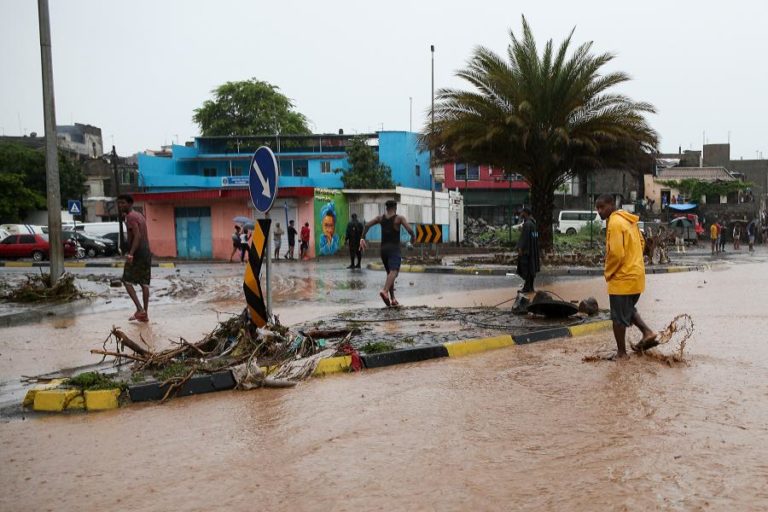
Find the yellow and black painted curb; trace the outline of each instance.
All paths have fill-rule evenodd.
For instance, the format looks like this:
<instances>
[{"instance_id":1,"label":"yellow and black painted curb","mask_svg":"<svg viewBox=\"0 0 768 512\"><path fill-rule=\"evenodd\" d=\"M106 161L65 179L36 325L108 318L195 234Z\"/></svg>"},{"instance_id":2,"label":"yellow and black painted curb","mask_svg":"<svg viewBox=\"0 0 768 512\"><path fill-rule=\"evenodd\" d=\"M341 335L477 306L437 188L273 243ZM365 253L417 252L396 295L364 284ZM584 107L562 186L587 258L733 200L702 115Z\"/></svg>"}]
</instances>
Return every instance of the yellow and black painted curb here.
<instances>
[{"instance_id":1,"label":"yellow and black painted curb","mask_svg":"<svg viewBox=\"0 0 768 512\"><path fill-rule=\"evenodd\" d=\"M611 324L610 319L537 331L521 335L511 335L507 334L483 338L462 340L427 346L402 349L388 352L360 355L364 368L371 369L446 357L455 358L512 346L562 338L583 336L609 328ZM79 390L66 387L66 379L60 379L36 386L28 391L22 405L41 412L61 412L73 410L95 411L113 409L120 406L121 389L115 389L83 392ZM180 389L173 394L177 397L193 395L234 389L237 385L231 372L226 370L212 374L193 377ZM153 401L160 400L165 396L169 385L155 382L129 386L126 394L131 402ZM352 356L338 356L321 360L313 373L314 377L352 371ZM269 374L270 368L263 367L263 371Z\"/></svg>"},{"instance_id":2,"label":"yellow and black painted curb","mask_svg":"<svg viewBox=\"0 0 768 512\"><path fill-rule=\"evenodd\" d=\"M124 268L125 261L100 262L68 261L64 263L64 268ZM30 262L8 261L0 261L0 267L17 268L50 267L50 263L46 262ZM175 268L176 264L171 262L152 263L152 267L165 268Z\"/></svg>"},{"instance_id":3,"label":"yellow and black painted curb","mask_svg":"<svg viewBox=\"0 0 768 512\"><path fill-rule=\"evenodd\" d=\"M423 273L465 275L498 276L505 276L511 273L512 269L479 267L426 266L421 265L402 264L399 272L414 273ZM558 269L546 269L541 271L541 275L554 276L602 276L604 272L602 268L562 268ZM659 274L698 271L706 271L712 269L708 263L699 265L690 265L659 267L646 267L646 274ZM385 270L382 263L368 263L367 268L371 270Z\"/></svg>"},{"instance_id":4,"label":"yellow and black painted curb","mask_svg":"<svg viewBox=\"0 0 768 512\"><path fill-rule=\"evenodd\" d=\"M66 379L56 379L44 384L40 384L27 391L22 403L23 407L31 407L34 411L45 412L61 412L73 410L102 411L119 408L120 388L99 390L89 390L83 391L79 389L63 387L66 383Z\"/></svg>"},{"instance_id":5,"label":"yellow and black painted curb","mask_svg":"<svg viewBox=\"0 0 768 512\"><path fill-rule=\"evenodd\" d=\"M490 337L449 342L436 345L404 349L381 353L361 355L364 367L369 369L446 357L459 357L515 345L525 344L561 338L582 336L610 328L613 323L609 320L602 320L569 326L537 331L521 335L501 335ZM324 375L351 371L351 361L349 357L337 357L323 360L323 367L319 366L315 371L314 376Z\"/></svg>"}]
</instances>

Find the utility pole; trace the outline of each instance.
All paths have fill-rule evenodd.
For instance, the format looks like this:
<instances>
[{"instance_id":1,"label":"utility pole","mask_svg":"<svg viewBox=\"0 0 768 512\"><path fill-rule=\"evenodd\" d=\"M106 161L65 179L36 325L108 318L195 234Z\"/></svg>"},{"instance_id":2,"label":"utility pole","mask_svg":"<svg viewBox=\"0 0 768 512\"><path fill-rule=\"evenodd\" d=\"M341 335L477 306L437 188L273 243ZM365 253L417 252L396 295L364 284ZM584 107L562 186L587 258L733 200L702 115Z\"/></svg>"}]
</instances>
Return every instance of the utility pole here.
<instances>
[{"instance_id":1,"label":"utility pole","mask_svg":"<svg viewBox=\"0 0 768 512\"><path fill-rule=\"evenodd\" d=\"M413 131L412 126L412 97L409 97L409 131L411 132Z\"/></svg>"},{"instance_id":2,"label":"utility pole","mask_svg":"<svg viewBox=\"0 0 768 512\"><path fill-rule=\"evenodd\" d=\"M113 144L112 147L111 156L110 156L113 169L115 188L114 186L115 194L115 206L119 228L118 244L118 254L123 254L123 249L122 245L124 237L123 225L120 212L117 203L117 198L120 194L120 183L118 169L118 158L115 147Z\"/></svg>"},{"instance_id":3,"label":"utility pole","mask_svg":"<svg viewBox=\"0 0 768 512\"><path fill-rule=\"evenodd\" d=\"M430 149L430 171L431 193L431 201L432 219L431 219L433 226L436 222L436 214L435 187L433 153L432 149ZM434 53L435 49L434 45L431 45L431 121L430 132L434 138Z\"/></svg>"},{"instance_id":4,"label":"utility pole","mask_svg":"<svg viewBox=\"0 0 768 512\"><path fill-rule=\"evenodd\" d=\"M48 0L38 0L39 26L39 32L41 52L42 76L44 111L44 125L46 141L46 179L49 238L50 280L51 286L55 286L64 271L62 232L61 219L61 207L60 184L58 162L52 59Z\"/></svg>"}]
</instances>

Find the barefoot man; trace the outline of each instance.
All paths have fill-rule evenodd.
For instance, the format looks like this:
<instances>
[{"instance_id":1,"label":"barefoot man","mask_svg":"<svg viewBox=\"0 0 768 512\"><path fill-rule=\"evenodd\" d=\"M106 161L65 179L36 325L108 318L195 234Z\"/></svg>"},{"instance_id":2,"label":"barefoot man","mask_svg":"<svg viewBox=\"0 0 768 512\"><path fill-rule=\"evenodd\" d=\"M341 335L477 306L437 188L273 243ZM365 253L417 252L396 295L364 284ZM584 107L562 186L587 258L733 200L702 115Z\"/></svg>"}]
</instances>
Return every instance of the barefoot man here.
<instances>
[{"instance_id":1,"label":"barefoot man","mask_svg":"<svg viewBox=\"0 0 768 512\"><path fill-rule=\"evenodd\" d=\"M394 284L399 272L401 263L400 242L400 230L401 226L411 235L411 244L415 238L415 234L405 217L396 213L397 202L389 199L386 203L386 213L376 217L365 224L359 244L362 252L366 247L365 236L370 228L377 224L381 225L381 258L387 274L385 284L379 294L384 303L388 306L399 306L399 302L395 299Z\"/></svg>"},{"instance_id":2,"label":"barefoot man","mask_svg":"<svg viewBox=\"0 0 768 512\"><path fill-rule=\"evenodd\" d=\"M118 210L123 214L127 230L127 244L128 250L125 256L126 260L122 280L127 291L136 307L136 312L128 320L137 320L143 322L148 322L148 305L150 293L149 289L151 273L151 254L147 234L147 228L145 218L139 213L133 210L133 199L131 195L124 194L117 197ZM142 303L138 298L133 285L140 285L142 292Z\"/></svg>"},{"instance_id":3,"label":"barefoot man","mask_svg":"<svg viewBox=\"0 0 768 512\"><path fill-rule=\"evenodd\" d=\"M596 201L596 208L601 218L607 222L605 268L604 273L607 283L614 334L617 345L617 358L627 358L625 340L626 328L633 325L640 329L643 337L637 347L647 347L652 344L656 336L641 318L635 307L645 287L645 273L643 259L642 236L637 225L639 217L622 210L616 210L614 198L610 195L600 195Z\"/></svg>"}]
</instances>

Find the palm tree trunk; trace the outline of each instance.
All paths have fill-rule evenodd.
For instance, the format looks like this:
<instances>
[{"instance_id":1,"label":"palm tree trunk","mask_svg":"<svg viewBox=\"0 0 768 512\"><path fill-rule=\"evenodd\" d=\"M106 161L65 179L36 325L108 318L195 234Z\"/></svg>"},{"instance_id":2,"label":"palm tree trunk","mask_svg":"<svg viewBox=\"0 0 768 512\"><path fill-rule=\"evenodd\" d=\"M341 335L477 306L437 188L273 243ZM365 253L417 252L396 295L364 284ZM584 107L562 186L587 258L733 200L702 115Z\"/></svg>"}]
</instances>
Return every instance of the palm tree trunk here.
<instances>
[{"instance_id":1,"label":"palm tree trunk","mask_svg":"<svg viewBox=\"0 0 768 512\"><path fill-rule=\"evenodd\" d=\"M554 204L555 199L554 196L555 187L554 183L546 182L542 183L534 182L531 185L531 207L533 215L536 220L538 228L540 249L543 251L551 251L553 247L553 232L552 228Z\"/></svg>"}]
</instances>

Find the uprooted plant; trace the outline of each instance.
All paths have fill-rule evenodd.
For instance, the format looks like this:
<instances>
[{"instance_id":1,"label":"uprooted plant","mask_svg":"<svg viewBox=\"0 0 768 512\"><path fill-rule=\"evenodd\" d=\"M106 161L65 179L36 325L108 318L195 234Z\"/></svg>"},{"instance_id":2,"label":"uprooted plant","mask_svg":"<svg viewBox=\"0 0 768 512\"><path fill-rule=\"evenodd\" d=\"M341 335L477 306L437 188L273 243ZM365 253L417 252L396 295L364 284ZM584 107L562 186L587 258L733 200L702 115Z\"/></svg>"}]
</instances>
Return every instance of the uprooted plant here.
<instances>
[{"instance_id":1,"label":"uprooted plant","mask_svg":"<svg viewBox=\"0 0 768 512\"><path fill-rule=\"evenodd\" d=\"M246 311L219 323L215 329L199 341L192 343L182 338L172 342L174 346L160 351L152 351L142 338L138 342L114 326L100 349L93 349L90 353L115 357L115 364L120 364L125 360L132 361L132 373L145 379L148 374L163 385L166 389L163 401L174 395L195 375L212 373L226 369L231 369L240 388L247 389L262 386L289 386L311 375L320 359L342 353L350 353L349 340L354 332L347 330L295 332L278 323L269 324L259 329L249 321Z\"/></svg>"},{"instance_id":2,"label":"uprooted plant","mask_svg":"<svg viewBox=\"0 0 768 512\"><path fill-rule=\"evenodd\" d=\"M65 302L89 296L75 285L74 280L74 275L67 273L61 275L55 285L51 286L51 278L50 274L41 272L40 274L30 274L26 276L26 281L14 287L8 286L8 291L4 290L0 291L0 299L15 302L28 303L58 301Z\"/></svg>"}]
</instances>

